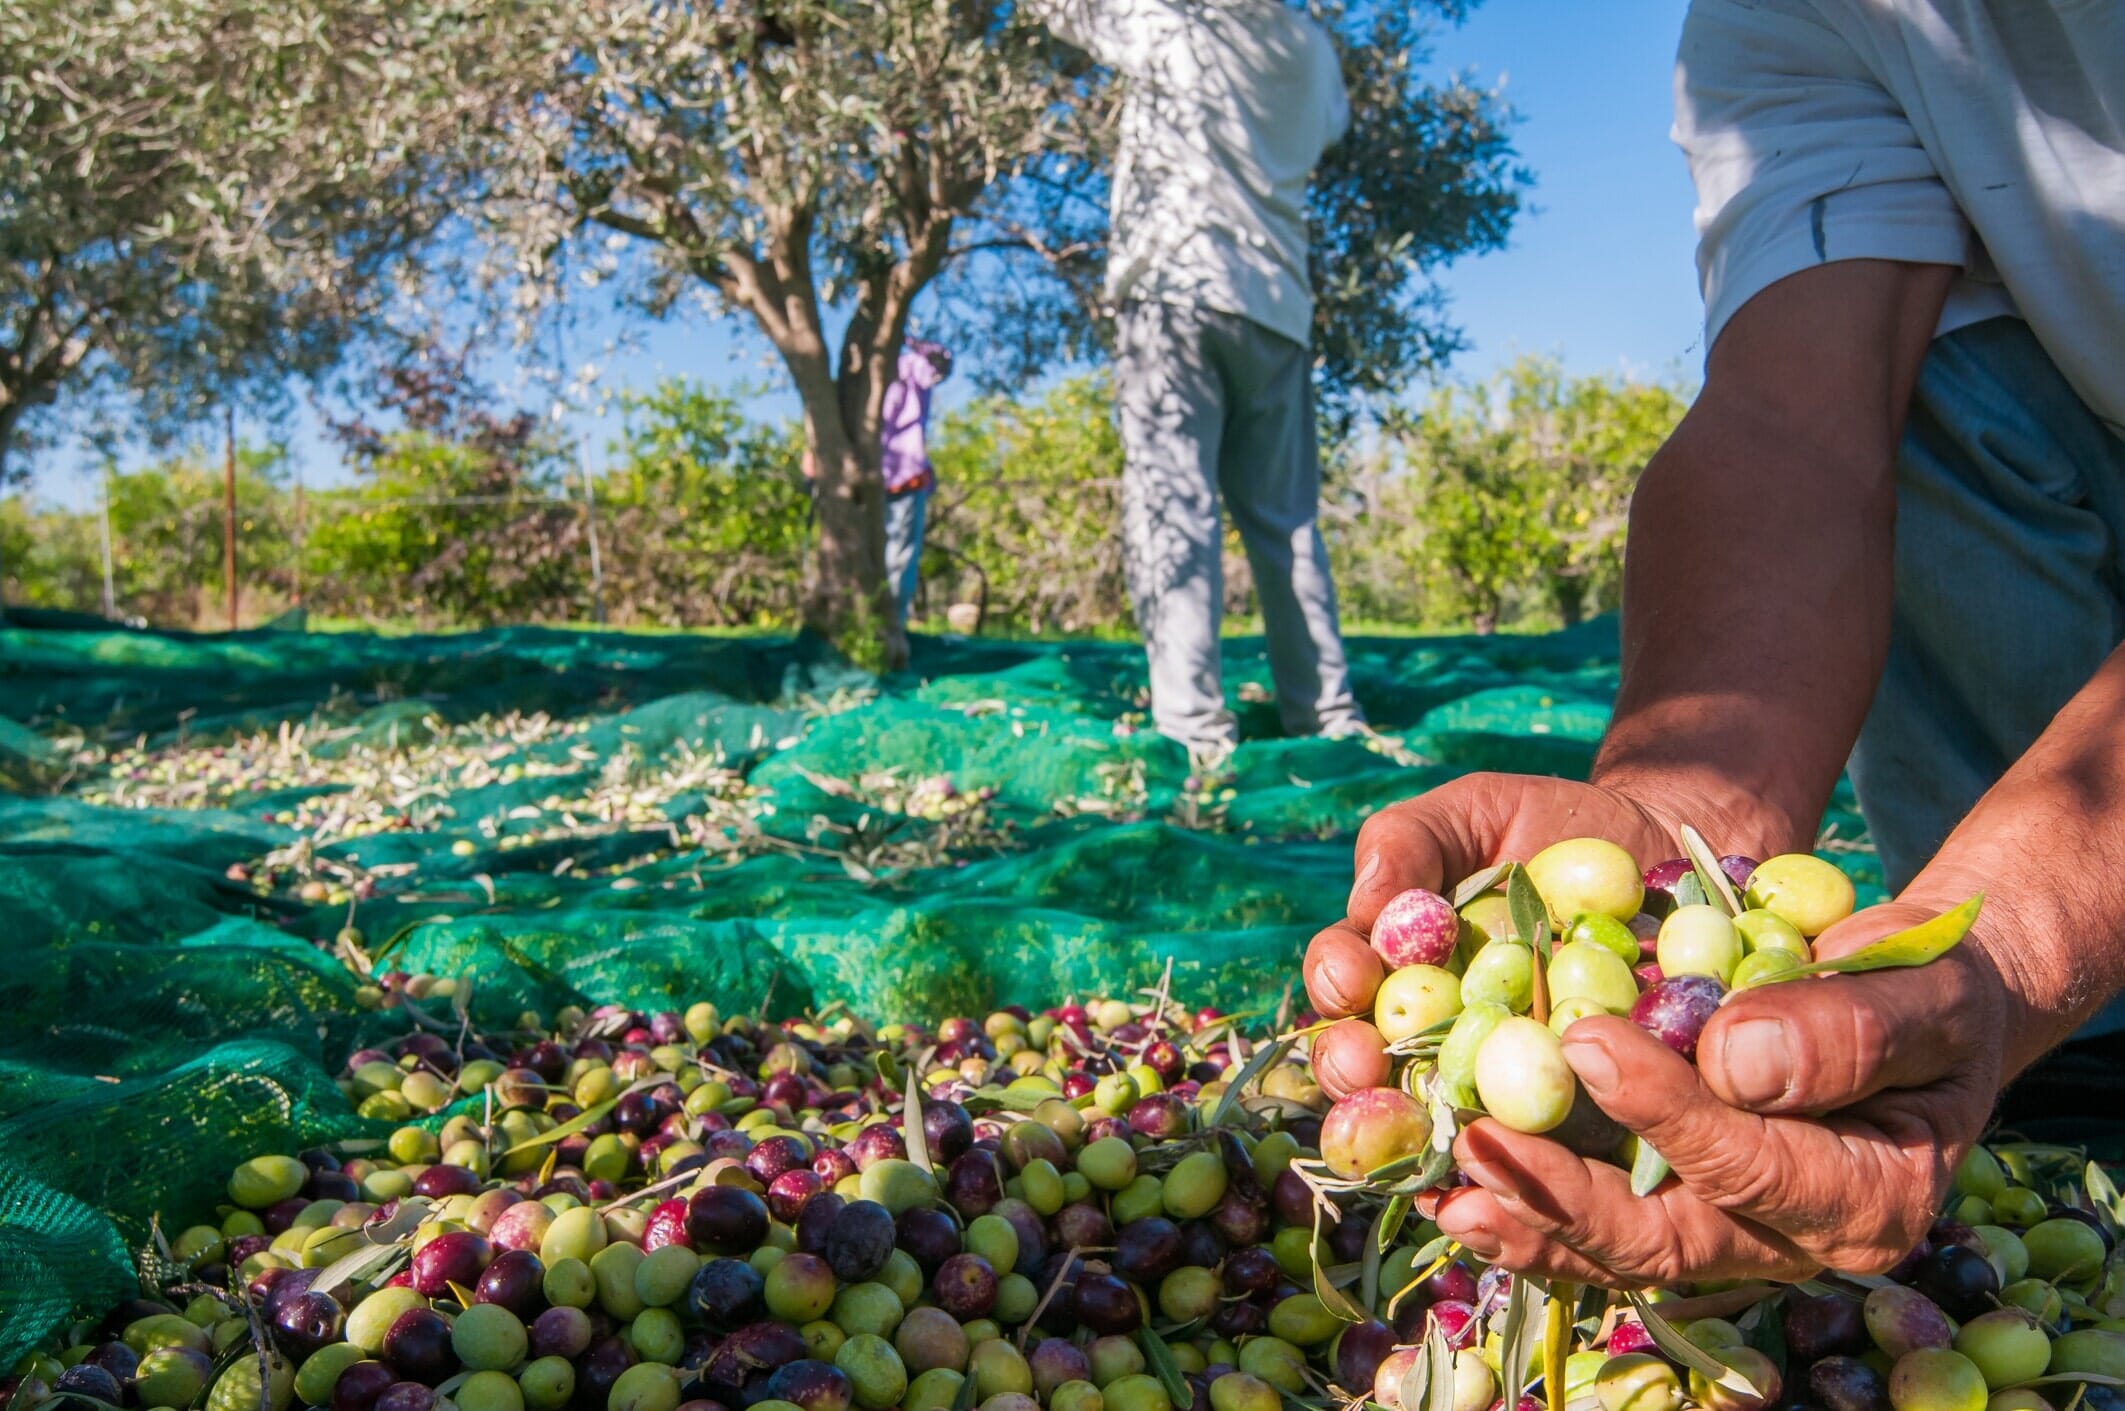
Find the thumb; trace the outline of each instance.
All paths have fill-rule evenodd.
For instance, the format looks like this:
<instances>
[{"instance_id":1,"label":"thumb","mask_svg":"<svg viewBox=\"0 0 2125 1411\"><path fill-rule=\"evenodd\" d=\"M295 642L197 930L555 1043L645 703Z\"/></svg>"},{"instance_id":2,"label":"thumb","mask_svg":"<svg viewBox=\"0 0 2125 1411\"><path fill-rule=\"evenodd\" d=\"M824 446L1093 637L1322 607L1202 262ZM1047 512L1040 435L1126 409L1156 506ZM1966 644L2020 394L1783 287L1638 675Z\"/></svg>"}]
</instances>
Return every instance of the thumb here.
<instances>
[{"instance_id":1,"label":"thumb","mask_svg":"<svg viewBox=\"0 0 2125 1411\"><path fill-rule=\"evenodd\" d=\"M1726 1103L1763 1113L1821 1112L1840 1108L1887 1090L1917 1088L1970 1070L1971 1043L1998 1033L1998 1000L1969 956L1959 950L1917 968L1787 981L1734 995L1709 1022L1699 1043L1698 1064L1705 1084ZM1825 957L1846 954L1908 923L1900 908L1881 906L1824 933L1817 953Z\"/></svg>"},{"instance_id":2,"label":"thumb","mask_svg":"<svg viewBox=\"0 0 2125 1411\"><path fill-rule=\"evenodd\" d=\"M1378 811L1361 826L1355 850L1356 873L1346 910L1349 921L1366 934L1386 903L1411 887L1439 891L1478 871L1503 855L1503 844L1516 819L1528 781L1509 776L1478 774L1462 776L1416 797Z\"/></svg>"}]
</instances>

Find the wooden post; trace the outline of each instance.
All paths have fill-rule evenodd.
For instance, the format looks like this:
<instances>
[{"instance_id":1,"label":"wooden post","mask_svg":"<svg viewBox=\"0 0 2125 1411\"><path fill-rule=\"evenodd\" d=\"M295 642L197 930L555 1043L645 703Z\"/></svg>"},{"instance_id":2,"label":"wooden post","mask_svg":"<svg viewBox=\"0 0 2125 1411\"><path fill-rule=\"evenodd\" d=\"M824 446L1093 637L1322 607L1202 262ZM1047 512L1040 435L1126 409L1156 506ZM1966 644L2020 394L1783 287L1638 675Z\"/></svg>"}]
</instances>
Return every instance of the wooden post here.
<instances>
[{"instance_id":1,"label":"wooden post","mask_svg":"<svg viewBox=\"0 0 2125 1411\"><path fill-rule=\"evenodd\" d=\"M298 460L294 493L294 520L293 604L297 607L302 607L304 596L304 554L306 535L305 489L302 465Z\"/></svg>"},{"instance_id":2,"label":"wooden post","mask_svg":"<svg viewBox=\"0 0 2125 1411\"><path fill-rule=\"evenodd\" d=\"M111 524L111 466L107 459L103 469L101 506L102 614L107 619L116 619Z\"/></svg>"},{"instance_id":3,"label":"wooden post","mask_svg":"<svg viewBox=\"0 0 2125 1411\"><path fill-rule=\"evenodd\" d=\"M236 631L239 621L239 599L237 574L236 483L237 467L233 404L225 409L224 522L224 572L228 630Z\"/></svg>"}]
</instances>

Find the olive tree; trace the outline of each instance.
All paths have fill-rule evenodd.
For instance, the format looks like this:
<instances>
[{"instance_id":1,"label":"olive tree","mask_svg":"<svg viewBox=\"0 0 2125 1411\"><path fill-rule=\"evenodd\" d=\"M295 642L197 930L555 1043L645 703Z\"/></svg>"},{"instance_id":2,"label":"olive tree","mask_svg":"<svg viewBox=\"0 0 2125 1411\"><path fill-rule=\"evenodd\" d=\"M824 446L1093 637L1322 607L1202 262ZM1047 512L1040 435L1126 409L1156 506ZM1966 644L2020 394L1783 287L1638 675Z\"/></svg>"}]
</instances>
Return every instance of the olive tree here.
<instances>
[{"instance_id":1,"label":"olive tree","mask_svg":"<svg viewBox=\"0 0 2125 1411\"><path fill-rule=\"evenodd\" d=\"M0 6L0 472L26 447L63 392L116 391L140 423L163 430L195 418L211 399L272 397L291 374L319 371L391 298L386 274L435 227L447 206L438 154L475 93L418 79L406 58L435 33L412 29L398 0L322 0L298 6L251 0L12 0ZM402 84L404 101L390 108L368 100L382 81Z\"/></svg>"},{"instance_id":2,"label":"olive tree","mask_svg":"<svg viewBox=\"0 0 2125 1411\"><path fill-rule=\"evenodd\" d=\"M1097 299L1116 93L1108 77L1005 0L575 0L570 5L498 5L452 64L508 114L481 155L489 214L518 293L615 276L658 311L695 295L753 325L774 348L801 402L804 431L817 467L817 537L805 619L866 661L896 665L906 648L884 579L880 412L918 296L939 285L937 324L961 342L960 365L991 386L1094 349L1101 326ZM1494 101L1465 85L1420 83L1407 56L1423 25L1400 8L1332 3L1322 14L1344 47L1356 119L1349 160L1323 175L1321 240L1328 310L1364 308L1362 329L1324 341L1323 388L1335 396L1384 390L1452 342L1425 292L1424 271L1446 254L1501 239L1519 185Z\"/></svg>"}]
</instances>

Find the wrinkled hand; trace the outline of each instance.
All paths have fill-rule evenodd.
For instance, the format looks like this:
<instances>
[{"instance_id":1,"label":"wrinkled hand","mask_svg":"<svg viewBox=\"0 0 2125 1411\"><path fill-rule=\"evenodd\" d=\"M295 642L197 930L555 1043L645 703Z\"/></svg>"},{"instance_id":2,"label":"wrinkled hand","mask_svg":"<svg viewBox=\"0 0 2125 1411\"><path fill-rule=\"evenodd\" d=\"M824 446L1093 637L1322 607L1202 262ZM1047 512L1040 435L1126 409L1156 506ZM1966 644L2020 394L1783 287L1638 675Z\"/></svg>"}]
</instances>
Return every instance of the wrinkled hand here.
<instances>
[{"instance_id":1,"label":"wrinkled hand","mask_svg":"<svg viewBox=\"0 0 2125 1411\"><path fill-rule=\"evenodd\" d=\"M1705 1029L1695 1067L1623 1018L1581 1019L1564 1042L1567 1057L1595 1102L1665 1156L1676 1175L1646 1199L1632 1196L1624 1169L1575 1156L1556 1143L1479 1120L1457 1138L1456 1158L1475 1185L1452 1192L1424 1212L1485 1259L1589 1283L1646 1284L1759 1275L1792 1279L1822 1267L1878 1271L1909 1251L1930 1223L1954 1167L1983 1128L2002 1078L2001 1036L2015 1002L1980 937L2003 934L1995 906L1966 944L1923 969L1788 982L1735 997ZM1618 790L1554 779L1473 774L1373 816L1360 832L1347 918L1314 937L1304 964L1310 1001L1330 1018L1367 1010L1383 969L1364 938L1385 902L1411 885L1441 889L1500 860L1525 857L1564 837L1605 836L1643 860L1676 855L1679 822L1693 821L1721 845L1766 855L1788 844L1689 800L1653 805ZM1846 953L1960 903L1960 895L1871 907L1817 938L1819 958Z\"/></svg>"},{"instance_id":2,"label":"wrinkled hand","mask_svg":"<svg viewBox=\"0 0 2125 1411\"><path fill-rule=\"evenodd\" d=\"M1356 847L1356 876L1344 920L1316 935L1309 947L1303 969L1310 1002L1322 1016L1336 1018L1368 1009L1383 969L1365 938L1385 903L1411 886L1441 890L1503 859L1524 860L1559 839L1593 835L1614 841L1640 859L1669 857L1679 851L1677 823L1691 820L1640 802L1621 792L1561 779L1501 774L1473 774L1376 813L1362 826ZM1714 820L1699 820L1699 828L1714 828Z\"/></svg>"},{"instance_id":3,"label":"wrinkled hand","mask_svg":"<svg viewBox=\"0 0 2125 1411\"><path fill-rule=\"evenodd\" d=\"M1633 1285L1752 1276L1794 1280L1826 1267L1855 1272L1881 1271L1906 1253L1927 1230L1956 1165L1983 1129L2002 1078L2001 1042L2009 1005L2005 983L1979 946L1968 943L1925 968L1785 982L1737 995L1706 1026L1695 1066L1620 1017L1589 1018L1574 1023L1564 1041L1566 1057L1597 1104L1660 1151L1676 1174L1646 1199L1631 1195L1627 1172L1482 1119L1458 1136L1456 1159L1476 1185L1448 1194L1435 1209L1439 1226L1486 1260L1581 1281ZM1842 955L1947 908L1896 902L1858 913L1817 939L1818 957Z\"/></svg>"}]
</instances>

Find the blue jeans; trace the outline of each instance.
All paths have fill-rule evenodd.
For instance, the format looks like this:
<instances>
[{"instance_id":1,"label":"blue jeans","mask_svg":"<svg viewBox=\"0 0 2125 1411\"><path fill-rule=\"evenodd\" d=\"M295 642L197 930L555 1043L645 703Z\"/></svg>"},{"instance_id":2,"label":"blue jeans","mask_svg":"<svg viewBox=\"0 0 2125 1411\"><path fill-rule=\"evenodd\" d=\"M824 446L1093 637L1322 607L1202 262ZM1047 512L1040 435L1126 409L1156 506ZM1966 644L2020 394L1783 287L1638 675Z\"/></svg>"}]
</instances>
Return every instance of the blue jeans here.
<instances>
[{"instance_id":1,"label":"blue jeans","mask_svg":"<svg viewBox=\"0 0 2125 1411\"><path fill-rule=\"evenodd\" d=\"M1891 891L1907 884L1976 801L2027 748L2125 637L2125 441L2107 430L2079 399L2022 321L1998 317L1936 338L1922 368L1899 449L1892 637L1883 676L1849 768ZM2125 1000L2113 999L2076 1038L2125 1030Z\"/></svg>"},{"instance_id":2,"label":"blue jeans","mask_svg":"<svg viewBox=\"0 0 2125 1411\"><path fill-rule=\"evenodd\" d=\"M926 507L933 489L927 487L900 494L889 494L885 500L886 564L887 582L891 585L901 617L905 621L911 609L919 581L919 568L926 523Z\"/></svg>"}]
</instances>

